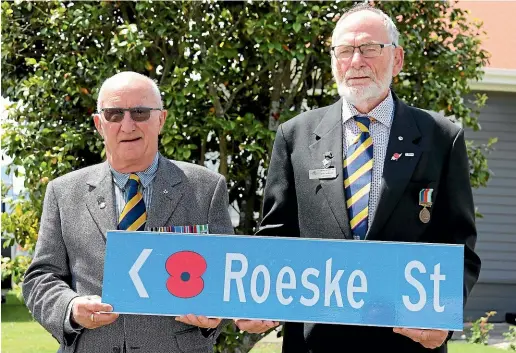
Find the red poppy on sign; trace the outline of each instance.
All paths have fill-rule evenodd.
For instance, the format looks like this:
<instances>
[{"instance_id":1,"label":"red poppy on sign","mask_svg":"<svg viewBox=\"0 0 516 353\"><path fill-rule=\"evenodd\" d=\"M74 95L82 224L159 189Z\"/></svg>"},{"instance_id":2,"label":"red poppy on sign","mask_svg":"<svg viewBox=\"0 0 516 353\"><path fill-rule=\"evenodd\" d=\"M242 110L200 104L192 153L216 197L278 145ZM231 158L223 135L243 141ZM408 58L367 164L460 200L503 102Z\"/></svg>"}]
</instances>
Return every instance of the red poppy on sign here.
<instances>
[{"instance_id":1,"label":"red poppy on sign","mask_svg":"<svg viewBox=\"0 0 516 353\"><path fill-rule=\"evenodd\" d=\"M202 277L207 268L207 263L203 256L195 252L189 251L181 251L173 254L166 260L166 269L170 276L166 284L167 290L173 295L180 298L191 298L196 296L201 293L204 287L204 281Z\"/></svg>"}]
</instances>

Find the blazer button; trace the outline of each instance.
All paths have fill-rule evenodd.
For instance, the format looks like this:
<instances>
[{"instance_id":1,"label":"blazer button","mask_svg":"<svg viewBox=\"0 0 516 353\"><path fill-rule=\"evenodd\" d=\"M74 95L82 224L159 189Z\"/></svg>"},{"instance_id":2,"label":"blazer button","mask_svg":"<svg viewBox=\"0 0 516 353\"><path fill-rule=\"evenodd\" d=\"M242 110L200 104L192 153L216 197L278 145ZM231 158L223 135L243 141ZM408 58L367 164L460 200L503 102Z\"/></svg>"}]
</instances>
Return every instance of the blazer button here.
<instances>
[{"instance_id":1,"label":"blazer button","mask_svg":"<svg viewBox=\"0 0 516 353\"><path fill-rule=\"evenodd\" d=\"M120 347L116 346L114 348L113 346L112 352L115 353L120 353L121 351Z\"/></svg>"}]
</instances>

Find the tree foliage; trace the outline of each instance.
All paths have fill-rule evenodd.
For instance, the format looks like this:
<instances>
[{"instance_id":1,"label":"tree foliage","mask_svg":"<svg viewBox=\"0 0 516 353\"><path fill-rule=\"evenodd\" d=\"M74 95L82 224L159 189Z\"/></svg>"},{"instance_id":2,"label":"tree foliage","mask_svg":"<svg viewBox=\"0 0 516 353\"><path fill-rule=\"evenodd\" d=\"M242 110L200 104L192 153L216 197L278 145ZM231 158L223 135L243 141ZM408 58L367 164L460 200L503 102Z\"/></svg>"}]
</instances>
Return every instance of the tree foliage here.
<instances>
[{"instance_id":1,"label":"tree foliage","mask_svg":"<svg viewBox=\"0 0 516 353\"><path fill-rule=\"evenodd\" d=\"M17 249L23 252L12 260L8 257L3 257L1 261L1 275L2 279L11 278L16 287L23 277L24 273L31 261L30 253L33 249L37 239L39 224L40 211L33 208L31 202L22 198L13 200L8 192L12 187L12 185L7 185L2 182L1 187L2 201L10 211L1 213L2 234L2 239L5 247L16 246Z\"/></svg>"},{"instance_id":2,"label":"tree foliage","mask_svg":"<svg viewBox=\"0 0 516 353\"><path fill-rule=\"evenodd\" d=\"M9 120L3 122L2 145L8 155L14 157L14 166L24 166L25 183L34 212L30 217L39 218L45 186L49 180L75 169L100 162L104 157L103 144L94 129L91 114L95 112L98 91L103 80L119 71L132 70L149 76L158 82L169 117L161 137L161 152L167 157L205 165L213 163L228 180L230 202L238 207L240 218L237 232L251 234L259 217L262 193L275 126L302 111L330 104L338 98L331 74L329 49L331 33L340 14L352 2L132 2L114 1L92 2L2 2L2 94L14 102ZM449 2L420 2L374 3L397 21L406 55L403 72L393 81L393 87L402 100L419 107L452 115L466 126L479 129L475 113L465 103L463 97L469 93L468 81L480 79L489 55L481 48L482 25L472 22L465 13ZM489 176L483 148L469 145L472 183L476 186L485 185ZM476 103L480 106L486 99L479 96Z\"/></svg>"}]
</instances>

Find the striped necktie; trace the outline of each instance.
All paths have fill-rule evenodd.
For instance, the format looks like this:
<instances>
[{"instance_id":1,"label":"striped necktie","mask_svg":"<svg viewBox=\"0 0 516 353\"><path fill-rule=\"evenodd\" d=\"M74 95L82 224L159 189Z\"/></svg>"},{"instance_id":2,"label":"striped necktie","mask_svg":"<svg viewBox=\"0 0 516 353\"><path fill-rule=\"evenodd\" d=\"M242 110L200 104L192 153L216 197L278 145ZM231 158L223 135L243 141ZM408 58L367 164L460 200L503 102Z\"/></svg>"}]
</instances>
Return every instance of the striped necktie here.
<instances>
[{"instance_id":1,"label":"striped necktie","mask_svg":"<svg viewBox=\"0 0 516 353\"><path fill-rule=\"evenodd\" d=\"M123 209L122 213L120 214L118 228L119 230L138 231L143 231L145 227L147 215L142 193L140 191L139 193L140 179L136 174L131 174L128 181L127 202Z\"/></svg>"},{"instance_id":2,"label":"striped necktie","mask_svg":"<svg viewBox=\"0 0 516 353\"><path fill-rule=\"evenodd\" d=\"M368 210L369 195L372 177L373 157L373 142L369 130L371 119L365 116L356 116L354 119L361 132L353 144L348 148L347 155L344 161L344 182L346 201L346 206L354 239L364 239L368 228Z\"/></svg>"}]
</instances>

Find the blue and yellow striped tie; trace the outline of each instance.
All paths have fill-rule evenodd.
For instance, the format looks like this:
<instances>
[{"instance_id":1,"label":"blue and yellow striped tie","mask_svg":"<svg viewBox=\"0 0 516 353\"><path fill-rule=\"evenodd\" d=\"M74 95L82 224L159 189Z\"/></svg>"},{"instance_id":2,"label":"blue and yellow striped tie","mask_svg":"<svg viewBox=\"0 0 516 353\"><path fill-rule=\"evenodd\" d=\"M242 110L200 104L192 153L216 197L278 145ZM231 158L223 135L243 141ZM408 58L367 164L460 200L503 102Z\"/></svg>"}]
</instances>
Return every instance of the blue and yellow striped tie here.
<instances>
[{"instance_id":1,"label":"blue and yellow striped tie","mask_svg":"<svg viewBox=\"0 0 516 353\"><path fill-rule=\"evenodd\" d=\"M368 228L368 210L369 194L371 185L373 162L373 142L369 130L370 118L365 116L356 116L354 119L361 132L353 144L348 148L347 155L344 161L344 184L346 200L346 206L354 239L364 239Z\"/></svg>"},{"instance_id":2,"label":"blue and yellow striped tie","mask_svg":"<svg viewBox=\"0 0 516 353\"><path fill-rule=\"evenodd\" d=\"M139 192L140 178L135 174L131 174L128 183L127 202L123 209L122 213L120 214L118 228L119 230L138 231L143 231L145 227L147 215L142 193Z\"/></svg>"}]
</instances>

